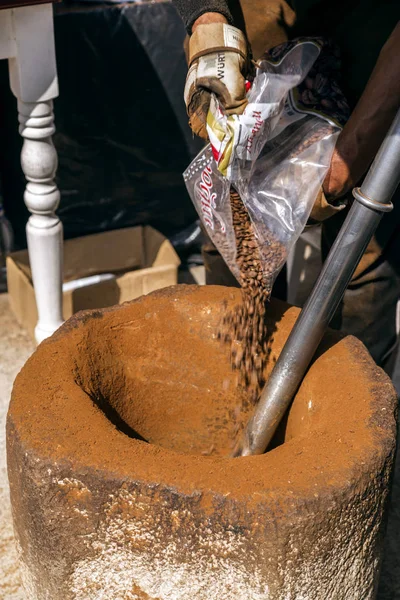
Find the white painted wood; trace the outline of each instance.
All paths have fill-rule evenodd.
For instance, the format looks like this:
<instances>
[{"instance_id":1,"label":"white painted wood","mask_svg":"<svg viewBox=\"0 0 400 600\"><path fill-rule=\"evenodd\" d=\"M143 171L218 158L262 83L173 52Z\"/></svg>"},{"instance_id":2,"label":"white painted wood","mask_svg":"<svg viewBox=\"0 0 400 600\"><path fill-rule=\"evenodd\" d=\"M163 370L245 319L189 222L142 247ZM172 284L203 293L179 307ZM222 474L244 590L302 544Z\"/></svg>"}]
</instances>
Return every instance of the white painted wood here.
<instances>
[{"instance_id":1,"label":"white painted wood","mask_svg":"<svg viewBox=\"0 0 400 600\"><path fill-rule=\"evenodd\" d=\"M44 4L17 8L11 10L12 34L15 41L15 56L9 59L11 89L16 97L24 102L39 102L53 99L58 96L58 85L55 52L52 4Z\"/></svg>"},{"instance_id":2,"label":"white painted wood","mask_svg":"<svg viewBox=\"0 0 400 600\"><path fill-rule=\"evenodd\" d=\"M0 11L0 22L8 31L0 31L0 38L8 39L10 80L11 89L18 100L19 130L24 140L21 156L21 165L27 181L24 199L31 214L27 226L28 248L39 318L35 331L36 340L40 342L54 332L62 324L62 250L63 234L62 225L55 212L59 202L60 195L54 180L57 166L57 155L52 142L52 135L55 131L52 99L58 95L58 86L55 56L52 4L44 4ZM6 41L0 48L6 48ZM1 14L8 13L8 17Z\"/></svg>"},{"instance_id":3,"label":"white painted wood","mask_svg":"<svg viewBox=\"0 0 400 600\"><path fill-rule=\"evenodd\" d=\"M16 52L15 40L13 34L12 21L11 23L12 10L0 10L0 59L7 59L11 57L15 56Z\"/></svg>"},{"instance_id":4,"label":"white painted wood","mask_svg":"<svg viewBox=\"0 0 400 600\"><path fill-rule=\"evenodd\" d=\"M35 330L36 341L40 342L54 332L62 324L62 248L63 234L62 225L55 212L59 203L60 195L54 180L57 164L57 156L51 137L54 131L53 101L27 104L19 101L18 106L20 125L20 132L24 139L21 157L21 165L28 182L24 196L25 202L31 214L27 226L28 247L39 320Z\"/></svg>"}]
</instances>

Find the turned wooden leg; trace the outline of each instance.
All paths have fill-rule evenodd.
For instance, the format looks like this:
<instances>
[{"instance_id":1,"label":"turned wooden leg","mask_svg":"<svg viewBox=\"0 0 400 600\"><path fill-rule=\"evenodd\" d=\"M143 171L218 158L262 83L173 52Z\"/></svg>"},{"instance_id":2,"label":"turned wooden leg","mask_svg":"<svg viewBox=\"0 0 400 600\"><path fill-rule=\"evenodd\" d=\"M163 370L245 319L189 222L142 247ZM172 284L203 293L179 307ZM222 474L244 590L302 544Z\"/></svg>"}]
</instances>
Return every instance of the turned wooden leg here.
<instances>
[{"instance_id":1,"label":"turned wooden leg","mask_svg":"<svg viewBox=\"0 0 400 600\"><path fill-rule=\"evenodd\" d=\"M12 11L13 27L15 37L14 56L9 60L11 88L18 100L19 130L24 140L21 158L21 163L27 182L24 200L31 214L27 226L28 249L38 312L38 321L35 331L36 340L40 342L54 332L62 322L62 252L63 232L62 225L55 212L59 203L60 195L54 180L57 167L57 155L52 142L52 135L55 131L52 99L58 95L58 89L54 46L52 6L47 4L19 8Z\"/></svg>"},{"instance_id":2,"label":"turned wooden leg","mask_svg":"<svg viewBox=\"0 0 400 600\"><path fill-rule=\"evenodd\" d=\"M21 165L27 181L24 197L26 205L31 213L27 226L28 248L39 318L35 331L36 340L40 342L54 332L62 324L62 249L63 231L61 222L55 213L59 203L60 195L54 180L57 164L57 156L51 137L54 132L54 119L51 101L34 104L18 102L20 132L24 139L21 157Z\"/></svg>"}]
</instances>

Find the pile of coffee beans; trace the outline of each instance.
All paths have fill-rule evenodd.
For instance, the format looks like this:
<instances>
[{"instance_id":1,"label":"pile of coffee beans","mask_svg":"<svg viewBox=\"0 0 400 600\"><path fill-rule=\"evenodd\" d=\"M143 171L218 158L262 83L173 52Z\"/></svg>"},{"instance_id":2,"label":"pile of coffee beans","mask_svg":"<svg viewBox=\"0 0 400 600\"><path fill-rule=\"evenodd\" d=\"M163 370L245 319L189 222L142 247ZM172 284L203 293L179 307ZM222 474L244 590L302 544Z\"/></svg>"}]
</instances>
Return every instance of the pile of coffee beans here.
<instances>
[{"instance_id":1,"label":"pile of coffee beans","mask_svg":"<svg viewBox=\"0 0 400 600\"><path fill-rule=\"evenodd\" d=\"M270 350L270 337L267 330L266 313L267 304L271 295L274 274L284 261L285 251L283 245L273 238L267 230L262 231L262 246L257 236L249 215L238 193L231 187L230 198L233 223L236 240L236 262L240 272L240 281L242 289L242 302L225 315L221 324L219 335L223 341L230 344L232 365L233 369L238 371L238 383L246 388L249 393L249 399L254 405L264 384L264 373Z\"/></svg>"}]
</instances>

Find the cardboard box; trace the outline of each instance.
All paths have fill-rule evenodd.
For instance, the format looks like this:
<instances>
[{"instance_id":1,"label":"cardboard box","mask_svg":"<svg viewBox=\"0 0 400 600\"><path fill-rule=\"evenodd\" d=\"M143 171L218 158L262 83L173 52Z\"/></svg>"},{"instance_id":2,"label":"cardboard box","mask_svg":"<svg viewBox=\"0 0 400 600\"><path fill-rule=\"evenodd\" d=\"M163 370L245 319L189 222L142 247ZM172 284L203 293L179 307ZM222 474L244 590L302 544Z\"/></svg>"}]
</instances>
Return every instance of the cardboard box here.
<instances>
[{"instance_id":1,"label":"cardboard box","mask_svg":"<svg viewBox=\"0 0 400 600\"><path fill-rule=\"evenodd\" d=\"M129 228L91 235L70 240L64 241L64 282L71 282L78 279L101 274L115 274L116 278L63 292L63 315L66 320L79 310L100 308L124 302L163 287L177 284L177 269L181 261L169 241L159 232L148 226ZM37 311L29 261L28 252L24 250L11 254L7 259L7 278L10 305L20 325L29 331L33 339L37 318Z\"/></svg>"}]
</instances>

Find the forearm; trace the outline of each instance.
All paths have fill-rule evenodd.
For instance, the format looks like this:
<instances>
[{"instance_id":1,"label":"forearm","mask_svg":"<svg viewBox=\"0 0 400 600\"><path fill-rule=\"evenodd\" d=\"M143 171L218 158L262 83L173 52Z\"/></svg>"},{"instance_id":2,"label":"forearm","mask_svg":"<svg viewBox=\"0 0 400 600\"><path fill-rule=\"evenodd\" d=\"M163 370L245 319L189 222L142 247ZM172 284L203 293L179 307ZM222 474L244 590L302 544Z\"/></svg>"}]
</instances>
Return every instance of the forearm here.
<instances>
[{"instance_id":1,"label":"forearm","mask_svg":"<svg viewBox=\"0 0 400 600\"><path fill-rule=\"evenodd\" d=\"M356 171L361 177L365 172L380 146L400 105L400 24L398 24L380 54L376 65L365 89L338 141L337 148L345 160L356 162Z\"/></svg>"},{"instance_id":2,"label":"forearm","mask_svg":"<svg viewBox=\"0 0 400 600\"><path fill-rule=\"evenodd\" d=\"M229 9L227 0L172 0L177 9L182 19L189 34L191 34L193 25L197 19L206 13L217 13L225 18L228 23L233 23L233 19Z\"/></svg>"},{"instance_id":3,"label":"forearm","mask_svg":"<svg viewBox=\"0 0 400 600\"><path fill-rule=\"evenodd\" d=\"M329 200L334 200L344 195L360 182L377 152L400 106L400 62L398 58L400 54L400 25L398 24L383 48L366 87L358 103L338 139L332 159L330 168L323 185L324 192Z\"/></svg>"}]
</instances>

